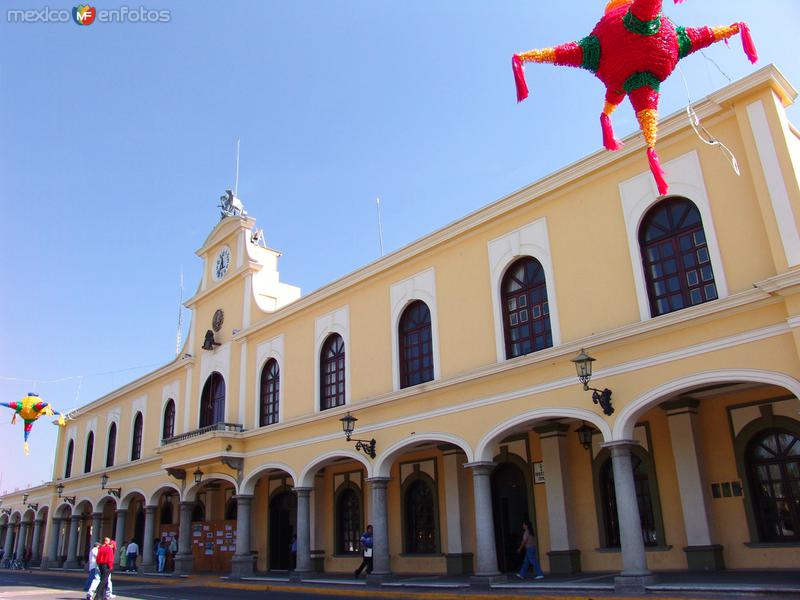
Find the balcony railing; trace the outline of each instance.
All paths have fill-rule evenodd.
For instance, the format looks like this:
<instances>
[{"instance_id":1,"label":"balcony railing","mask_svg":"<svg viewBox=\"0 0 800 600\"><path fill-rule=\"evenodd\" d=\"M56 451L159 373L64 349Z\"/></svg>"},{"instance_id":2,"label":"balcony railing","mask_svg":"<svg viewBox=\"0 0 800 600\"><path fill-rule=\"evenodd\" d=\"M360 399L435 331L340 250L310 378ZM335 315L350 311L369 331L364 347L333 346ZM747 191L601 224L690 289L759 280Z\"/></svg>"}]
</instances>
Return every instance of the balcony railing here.
<instances>
[{"instance_id":1,"label":"balcony railing","mask_svg":"<svg viewBox=\"0 0 800 600\"><path fill-rule=\"evenodd\" d=\"M244 431L243 425L231 423L218 422L214 424L168 438L161 440L161 445L163 446L179 442L201 436L209 432L218 431L236 433Z\"/></svg>"}]
</instances>

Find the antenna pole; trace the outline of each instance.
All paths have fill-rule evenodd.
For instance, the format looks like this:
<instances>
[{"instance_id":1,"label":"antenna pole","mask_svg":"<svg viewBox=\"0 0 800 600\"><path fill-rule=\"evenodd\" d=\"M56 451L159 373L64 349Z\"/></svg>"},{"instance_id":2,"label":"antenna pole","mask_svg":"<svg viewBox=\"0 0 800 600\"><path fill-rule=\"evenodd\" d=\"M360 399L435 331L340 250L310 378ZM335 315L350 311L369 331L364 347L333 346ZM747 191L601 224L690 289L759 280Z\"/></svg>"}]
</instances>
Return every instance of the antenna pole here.
<instances>
[{"instance_id":1,"label":"antenna pole","mask_svg":"<svg viewBox=\"0 0 800 600\"><path fill-rule=\"evenodd\" d=\"M241 139L237 138L236 145L236 162L235 173L234 196L238 198L238 190L239 170L240 148L240 140Z\"/></svg>"},{"instance_id":2,"label":"antenna pole","mask_svg":"<svg viewBox=\"0 0 800 600\"><path fill-rule=\"evenodd\" d=\"M384 254L384 249L381 218L380 202L380 198L377 196L376 201L377 216L380 248L380 253L382 257Z\"/></svg>"},{"instance_id":3,"label":"antenna pole","mask_svg":"<svg viewBox=\"0 0 800 600\"><path fill-rule=\"evenodd\" d=\"M181 264L180 275L180 289L178 311L178 318L176 338L176 357L180 352L181 348L183 319L182 318L182 305L183 283L183 269Z\"/></svg>"}]
</instances>

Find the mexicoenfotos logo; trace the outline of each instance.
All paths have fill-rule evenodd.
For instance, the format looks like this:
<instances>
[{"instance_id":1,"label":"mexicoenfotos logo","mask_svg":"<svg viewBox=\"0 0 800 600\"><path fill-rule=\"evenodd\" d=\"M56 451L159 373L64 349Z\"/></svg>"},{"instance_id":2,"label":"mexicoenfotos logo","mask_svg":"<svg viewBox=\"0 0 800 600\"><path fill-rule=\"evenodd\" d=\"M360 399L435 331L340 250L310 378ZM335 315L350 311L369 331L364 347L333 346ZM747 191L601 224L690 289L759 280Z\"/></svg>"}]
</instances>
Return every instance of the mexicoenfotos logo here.
<instances>
[{"instance_id":1,"label":"mexicoenfotos logo","mask_svg":"<svg viewBox=\"0 0 800 600\"><path fill-rule=\"evenodd\" d=\"M79 4L70 10L63 8L52 8L48 6L36 9L7 9L6 14L6 20L10 23L67 23L71 21L80 26L86 26L96 23L117 23L134 24L167 23L171 21L171 11L166 9L153 9L142 6L134 7L124 5L117 8L109 9L97 8L88 4Z\"/></svg>"},{"instance_id":2,"label":"mexicoenfotos logo","mask_svg":"<svg viewBox=\"0 0 800 600\"><path fill-rule=\"evenodd\" d=\"M73 18L76 24L86 26L90 25L94 22L96 15L96 9L88 5L79 5L74 7L72 12Z\"/></svg>"}]
</instances>

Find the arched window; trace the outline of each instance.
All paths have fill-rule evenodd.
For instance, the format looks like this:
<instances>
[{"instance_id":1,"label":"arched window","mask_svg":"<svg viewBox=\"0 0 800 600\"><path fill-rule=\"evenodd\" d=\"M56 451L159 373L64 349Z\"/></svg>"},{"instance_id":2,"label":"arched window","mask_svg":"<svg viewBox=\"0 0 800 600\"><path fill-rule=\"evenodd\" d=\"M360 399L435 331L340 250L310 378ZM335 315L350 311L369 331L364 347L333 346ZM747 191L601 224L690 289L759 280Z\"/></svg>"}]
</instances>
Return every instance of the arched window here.
<instances>
[{"instance_id":1,"label":"arched window","mask_svg":"<svg viewBox=\"0 0 800 600\"><path fill-rule=\"evenodd\" d=\"M202 392L200 410L200 422L199 427L207 427L219 423L224 422L225 408L225 381L219 373L215 372L210 375L205 384Z\"/></svg>"},{"instance_id":2,"label":"arched window","mask_svg":"<svg viewBox=\"0 0 800 600\"><path fill-rule=\"evenodd\" d=\"M325 341L320 352L320 411L345 404L345 346L341 335L333 333Z\"/></svg>"},{"instance_id":3,"label":"arched window","mask_svg":"<svg viewBox=\"0 0 800 600\"><path fill-rule=\"evenodd\" d=\"M175 416L175 405L174 400L170 398L166 404L164 411L162 434L162 440L168 439L174 436Z\"/></svg>"},{"instance_id":4,"label":"arched window","mask_svg":"<svg viewBox=\"0 0 800 600\"><path fill-rule=\"evenodd\" d=\"M204 503L198 500L195 503L192 514L192 521L205 521L205 508Z\"/></svg>"},{"instance_id":5,"label":"arched window","mask_svg":"<svg viewBox=\"0 0 800 600\"><path fill-rule=\"evenodd\" d=\"M143 431L143 418L141 412L137 412L134 422L132 434L133 438L132 440L131 461L141 459L141 454Z\"/></svg>"},{"instance_id":6,"label":"arched window","mask_svg":"<svg viewBox=\"0 0 800 600\"><path fill-rule=\"evenodd\" d=\"M405 526L405 552L411 554L429 554L437 552L438 540L436 521L437 514L436 507L436 498L433 488L434 482L428 478L420 476L415 480L410 482L406 488L403 502Z\"/></svg>"},{"instance_id":7,"label":"arched window","mask_svg":"<svg viewBox=\"0 0 800 600\"><path fill-rule=\"evenodd\" d=\"M278 422L279 418L279 404L280 374L278 362L274 359L269 359L262 370L261 376L260 399L260 426L270 425Z\"/></svg>"},{"instance_id":8,"label":"arched window","mask_svg":"<svg viewBox=\"0 0 800 600\"><path fill-rule=\"evenodd\" d=\"M641 523L642 535L645 546L658 546L662 541L659 534L662 528L658 526L654 509L654 496L651 484L651 467L649 458L644 458L637 453L632 453L631 458ZM599 474L600 495L602 500L602 522L603 547L613 548L621 545L620 531L617 508L612 461L610 455L601 464Z\"/></svg>"},{"instance_id":9,"label":"arched window","mask_svg":"<svg viewBox=\"0 0 800 600\"><path fill-rule=\"evenodd\" d=\"M684 198L674 198L659 202L644 216L639 233L639 241L652 316L657 316L716 299L718 295L701 217L695 204Z\"/></svg>"},{"instance_id":10,"label":"arched window","mask_svg":"<svg viewBox=\"0 0 800 600\"><path fill-rule=\"evenodd\" d=\"M424 302L418 300L411 303L404 311L400 319L398 328L400 371L401 388L404 388L433 380L434 376L431 319L430 310Z\"/></svg>"},{"instance_id":11,"label":"arched window","mask_svg":"<svg viewBox=\"0 0 800 600\"><path fill-rule=\"evenodd\" d=\"M86 443L86 449L84 469L84 473L89 473L92 468L93 451L94 441L94 432L89 432Z\"/></svg>"},{"instance_id":12,"label":"arched window","mask_svg":"<svg viewBox=\"0 0 800 600\"><path fill-rule=\"evenodd\" d=\"M74 442L71 438L67 447L65 469L65 473L64 478L70 478L71 476L73 458L74 448Z\"/></svg>"},{"instance_id":13,"label":"arched window","mask_svg":"<svg viewBox=\"0 0 800 600\"><path fill-rule=\"evenodd\" d=\"M553 346L550 319L550 314L544 270L540 262L536 259L528 256L519 259L510 266L503 278L501 286L503 315L506 351L506 359L514 358Z\"/></svg>"},{"instance_id":14,"label":"arched window","mask_svg":"<svg viewBox=\"0 0 800 600\"><path fill-rule=\"evenodd\" d=\"M116 423L112 423L109 429L107 448L106 467L110 467L114 465L115 458L115 454L117 431Z\"/></svg>"},{"instance_id":15,"label":"arched window","mask_svg":"<svg viewBox=\"0 0 800 600\"><path fill-rule=\"evenodd\" d=\"M358 554L360 548L359 543L361 532L361 500L359 490L353 483L346 483L340 487L335 500L335 554Z\"/></svg>"},{"instance_id":16,"label":"arched window","mask_svg":"<svg viewBox=\"0 0 800 600\"><path fill-rule=\"evenodd\" d=\"M747 448L746 459L750 478L753 507L761 541L766 542L777 542L800 541L800 438L792 432L782 429L770 429L763 432L753 439Z\"/></svg>"}]
</instances>

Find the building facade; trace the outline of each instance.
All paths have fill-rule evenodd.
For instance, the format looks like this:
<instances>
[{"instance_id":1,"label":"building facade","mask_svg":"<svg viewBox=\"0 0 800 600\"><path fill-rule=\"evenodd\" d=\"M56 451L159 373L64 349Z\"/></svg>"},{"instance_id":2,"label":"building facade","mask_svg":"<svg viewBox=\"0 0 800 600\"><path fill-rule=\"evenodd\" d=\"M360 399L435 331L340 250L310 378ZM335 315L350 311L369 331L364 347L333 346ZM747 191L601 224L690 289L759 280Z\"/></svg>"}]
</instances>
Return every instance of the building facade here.
<instances>
[{"instance_id":1,"label":"building facade","mask_svg":"<svg viewBox=\"0 0 800 600\"><path fill-rule=\"evenodd\" d=\"M522 521L532 521L545 572L620 571L619 586L640 585L655 570L795 568L800 560L800 135L784 114L797 92L771 65L694 105L699 117L737 156L742 175L736 178L724 153L697 140L683 112L663 120L660 144L672 195L660 198L633 137L622 152L598 152L308 295L278 280L278 254L253 240L254 219L239 214L222 218L197 252L205 267L197 292L185 305L193 311L191 332L182 353L169 364L79 409L60 434L52 483L4 496L0 535L6 555L29 548L44 568L77 567L96 538L136 539L144 547L142 569L153 569L152 541L164 535L179 540L174 571L243 574L271 570L350 572L360 563L358 537L369 522L375 529L374 576L408 573L467 573L486 581L518 568ZM611 390L612 414L606 414L578 381L572 359L583 347L597 359L590 385ZM345 440L341 420L348 412L358 418L352 440ZM356 439L375 440L375 458L355 447Z\"/></svg>"}]
</instances>

